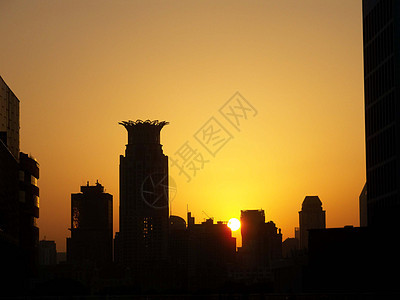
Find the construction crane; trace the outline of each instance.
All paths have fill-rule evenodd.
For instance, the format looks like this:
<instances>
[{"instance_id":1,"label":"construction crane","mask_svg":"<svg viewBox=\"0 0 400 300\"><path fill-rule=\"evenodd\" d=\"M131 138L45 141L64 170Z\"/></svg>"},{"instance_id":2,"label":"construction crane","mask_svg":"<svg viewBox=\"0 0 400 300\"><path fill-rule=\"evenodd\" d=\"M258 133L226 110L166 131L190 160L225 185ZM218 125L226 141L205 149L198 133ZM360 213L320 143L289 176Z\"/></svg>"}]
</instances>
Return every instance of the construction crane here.
<instances>
[{"instance_id":1,"label":"construction crane","mask_svg":"<svg viewBox=\"0 0 400 300\"><path fill-rule=\"evenodd\" d=\"M207 218L210 219L214 220L214 217L211 217L204 211L201 212L205 215L206 215Z\"/></svg>"}]
</instances>

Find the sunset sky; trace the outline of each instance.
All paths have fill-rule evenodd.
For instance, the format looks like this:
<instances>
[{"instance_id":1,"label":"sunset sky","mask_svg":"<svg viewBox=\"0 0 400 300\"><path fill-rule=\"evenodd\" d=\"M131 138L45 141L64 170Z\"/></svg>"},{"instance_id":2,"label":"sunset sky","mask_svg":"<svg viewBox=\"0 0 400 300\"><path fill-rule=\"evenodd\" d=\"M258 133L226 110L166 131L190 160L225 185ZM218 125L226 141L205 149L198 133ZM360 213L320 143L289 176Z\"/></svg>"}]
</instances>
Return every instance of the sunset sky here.
<instances>
[{"instance_id":1,"label":"sunset sky","mask_svg":"<svg viewBox=\"0 0 400 300\"><path fill-rule=\"evenodd\" d=\"M118 122L123 120L156 119L171 122L160 132L164 153L171 158L187 142L209 161L188 183L176 167L170 167L170 174L176 183L176 196L172 202L172 213L186 218L187 205L198 223L203 221L207 214L217 220L227 221L233 217L240 218L240 209L264 209L267 221L272 220L282 229L283 239L294 236L294 227L298 225L298 213L305 195L318 195L326 211L327 227L359 226L358 198L365 181L365 163L361 0L219 1L214 0L168 1L26 1L0 0L0 74L19 99L21 114L21 151L32 154L40 163L40 239L56 240L58 251L64 251L70 225L70 194L80 192L80 186L98 180L114 198L114 230L118 232L119 188L119 155L124 154L127 132ZM233 136L213 158L193 136L213 117ZM241 122L239 132L218 111L238 91L257 112Z\"/></svg>"}]
</instances>

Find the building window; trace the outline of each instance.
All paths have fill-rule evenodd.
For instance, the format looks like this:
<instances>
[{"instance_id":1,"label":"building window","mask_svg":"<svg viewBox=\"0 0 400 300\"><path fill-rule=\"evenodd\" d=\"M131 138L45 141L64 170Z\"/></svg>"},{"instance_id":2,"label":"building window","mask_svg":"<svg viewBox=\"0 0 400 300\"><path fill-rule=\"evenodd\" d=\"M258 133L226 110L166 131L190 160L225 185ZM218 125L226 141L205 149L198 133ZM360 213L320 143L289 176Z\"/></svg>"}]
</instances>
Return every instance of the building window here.
<instances>
[{"instance_id":1,"label":"building window","mask_svg":"<svg viewBox=\"0 0 400 300\"><path fill-rule=\"evenodd\" d=\"M34 206L38 208L39 208L39 197L35 195L33 197Z\"/></svg>"},{"instance_id":2,"label":"building window","mask_svg":"<svg viewBox=\"0 0 400 300\"><path fill-rule=\"evenodd\" d=\"M19 201L23 203L25 203L25 191L21 191L20 189L19 194Z\"/></svg>"},{"instance_id":3,"label":"building window","mask_svg":"<svg viewBox=\"0 0 400 300\"><path fill-rule=\"evenodd\" d=\"M29 176L31 177L31 184L35 186L37 186L37 177L36 179L33 175Z\"/></svg>"}]
</instances>

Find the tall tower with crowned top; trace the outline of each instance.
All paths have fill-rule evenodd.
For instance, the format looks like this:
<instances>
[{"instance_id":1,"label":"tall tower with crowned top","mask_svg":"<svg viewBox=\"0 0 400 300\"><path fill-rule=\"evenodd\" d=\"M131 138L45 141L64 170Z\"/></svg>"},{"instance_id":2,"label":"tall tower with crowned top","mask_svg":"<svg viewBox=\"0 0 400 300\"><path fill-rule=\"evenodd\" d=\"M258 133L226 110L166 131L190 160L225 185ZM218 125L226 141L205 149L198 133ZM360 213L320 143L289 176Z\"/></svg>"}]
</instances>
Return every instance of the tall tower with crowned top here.
<instances>
[{"instance_id":1,"label":"tall tower with crowned top","mask_svg":"<svg viewBox=\"0 0 400 300\"><path fill-rule=\"evenodd\" d=\"M168 244L169 209L168 186L168 157L164 155L160 141L160 130L169 123L164 121L136 120L138 121L125 121L118 123L125 127L128 132L128 144L126 145L125 156L120 155L120 231L116 239L116 260L124 265L133 266L138 270L157 261L162 261L167 258Z\"/></svg>"}]
</instances>

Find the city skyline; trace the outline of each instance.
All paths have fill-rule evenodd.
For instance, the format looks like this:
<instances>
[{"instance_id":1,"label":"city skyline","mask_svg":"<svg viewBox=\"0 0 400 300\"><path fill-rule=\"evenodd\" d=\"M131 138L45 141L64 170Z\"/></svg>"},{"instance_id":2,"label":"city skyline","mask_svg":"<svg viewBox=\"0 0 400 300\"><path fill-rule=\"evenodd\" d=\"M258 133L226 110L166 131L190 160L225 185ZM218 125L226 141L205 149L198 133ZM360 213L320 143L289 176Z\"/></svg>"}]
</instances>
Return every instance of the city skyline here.
<instances>
[{"instance_id":1,"label":"city skyline","mask_svg":"<svg viewBox=\"0 0 400 300\"><path fill-rule=\"evenodd\" d=\"M365 183L365 164L363 90L361 1L335 1L331 3L308 1L301 5L292 1L258 4L235 1L222 16L223 5L217 4L206 10L208 4L189 3L181 8L172 0L169 4L118 3L111 8L105 1L93 6L88 2L55 3L45 6L43 1L34 6L28 2L1 2L0 7L0 32L6 40L0 54L11 59L0 62L2 77L21 102L21 151L28 149L40 162L40 239L56 240L59 252L65 249L65 238L68 234L70 194L88 181L92 183L98 179L114 197L114 232L119 230L118 160L127 142L126 135L118 124L121 120L152 119L167 120L171 123L163 132L162 142L165 155L172 157L186 141L196 142L193 136L212 117L220 116L218 110L238 91L258 112L257 116L247 121L239 131L227 122L222 124L233 137L215 156L208 155L209 163L189 182L174 168L170 168L170 174L176 182L177 193L172 202L172 215L185 216L187 205L197 219L203 219L203 210L218 221L240 216L240 211L246 209L265 209L267 220L273 220L285 238L294 236L294 227L298 226L298 212L305 195L318 195L323 203L328 227L359 226L358 197ZM180 27L190 20L188 28ZM282 38L290 34L290 40Z\"/></svg>"}]
</instances>

